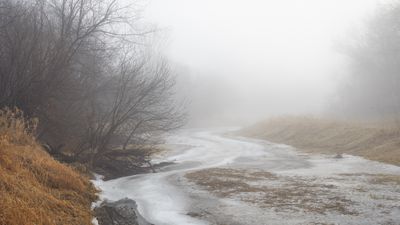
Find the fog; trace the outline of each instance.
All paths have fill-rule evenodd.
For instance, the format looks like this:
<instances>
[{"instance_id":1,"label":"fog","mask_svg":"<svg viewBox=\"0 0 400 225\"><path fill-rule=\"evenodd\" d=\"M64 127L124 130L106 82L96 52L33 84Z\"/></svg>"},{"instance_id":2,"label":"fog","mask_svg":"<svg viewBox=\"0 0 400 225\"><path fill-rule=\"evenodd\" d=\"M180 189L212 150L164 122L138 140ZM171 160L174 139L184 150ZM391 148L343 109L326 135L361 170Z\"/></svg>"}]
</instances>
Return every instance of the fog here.
<instances>
[{"instance_id":1,"label":"fog","mask_svg":"<svg viewBox=\"0 0 400 225\"><path fill-rule=\"evenodd\" d=\"M164 42L164 53L180 68L186 79L191 81L190 94L196 96L191 100L197 114L205 115L200 109L212 110L208 104L217 105L221 108L225 118L229 115L235 118L245 116L253 119L284 114L323 114L329 105L328 99L335 97L338 83L346 73L344 67L347 63L335 47L338 40L342 40L352 36L357 29L382 1L374 0L306 0L302 1L290 0L221 0L217 1L205 0L201 1L189 0L151 0L146 3L144 14L145 20L157 25L163 36ZM213 110L217 115L221 110Z\"/></svg>"},{"instance_id":2,"label":"fog","mask_svg":"<svg viewBox=\"0 0 400 225\"><path fill-rule=\"evenodd\" d=\"M344 224L400 224L400 168L400 0L88 0L0 0L0 225L49 224L55 220L59 225L82 224L198 225L219 224L252 225Z\"/></svg>"}]
</instances>

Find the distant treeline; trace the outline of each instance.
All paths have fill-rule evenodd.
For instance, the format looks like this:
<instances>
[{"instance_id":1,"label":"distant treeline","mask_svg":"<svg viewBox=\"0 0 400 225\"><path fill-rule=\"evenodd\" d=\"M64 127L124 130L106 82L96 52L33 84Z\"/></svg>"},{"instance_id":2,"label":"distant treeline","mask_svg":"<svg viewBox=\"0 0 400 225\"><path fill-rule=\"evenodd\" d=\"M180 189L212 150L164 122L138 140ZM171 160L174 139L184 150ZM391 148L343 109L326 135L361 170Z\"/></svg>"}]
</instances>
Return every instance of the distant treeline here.
<instances>
[{"instance_id":1,"label":"distant treeline","mask_svg":"<svg viewBox=\"0 0 400 225\"><path fill-rule=\"evenodd\" d=\"M396 2L388 5L382 6L376 10L376 12L366 23L359 33L354 32L356 37L341 43L341 51L349 57L350 61L350 76L340 90L338 102L340 104L335 105L335 110L341 109L341 112L350 117L369 119L396 119L400 118L400 2Z\"/></svg>"},{"instance_id":2,"label":"distant treeline","mask_svg":"<svg viewBox=\"0 0 400 225\"><path fill-rule=\"evenodd\" d=\"M66 150L70 152L71 161L93 162L117 145L125 147L131 143L142 144L149 140L149 133L169 130L180 126L184 115L181 106L177 104L173 94L175 82L167 61L154 52L149 41L152 31L139 24L139 14L134 9L121 6L116 0L0 0L0 108L8 107L21 109L26 117L39 119L39 124L36 135L48 148L53 154L60 154Z\"/></svg>"}]
</instances>

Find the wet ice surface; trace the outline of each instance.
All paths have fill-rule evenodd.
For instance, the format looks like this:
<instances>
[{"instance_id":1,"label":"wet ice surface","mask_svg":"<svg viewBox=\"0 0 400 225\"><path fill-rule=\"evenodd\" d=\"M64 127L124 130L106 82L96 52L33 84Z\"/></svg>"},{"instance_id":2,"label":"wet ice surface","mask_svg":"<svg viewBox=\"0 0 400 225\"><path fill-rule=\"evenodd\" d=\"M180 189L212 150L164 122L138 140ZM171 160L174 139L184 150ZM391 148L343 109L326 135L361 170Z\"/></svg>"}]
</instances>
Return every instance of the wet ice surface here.
<instances>
[{"instance_id":1,"label":"wet ice surface","mask_svg":"<svg viewBox=\"0 0 400 225\"><path fill-rule=\"evenodd\" d=\"M148 221L157 225L216 224L313 224L400 224L400 189L398 184L393 183L371 183L374 174L383 174L400 175L400 167L369 161L356 156L345 155L343 159L336 159L331 156L308 155L297 151L289 146L249 139L228 137L220 135L230 129L217 129L212 131L196 130L185 130L168 137L167 142L172 150L156 158L154 162L166 161L175 163L154 174L145 174L121 178L104 182L98 180L97 184L102 190L102 199L116 200L126 197L133 199L138 203L138 210ZM279 185L286 187L294 186L290 191L296 190L295 185L314 184L312 188L316 187L315 196L321 196L315 201L336 201L330 197L338 196L350 201L348 210L358 212L354 214L342 214L333 210L322 213L306 212L300 207L297 211L296 204L291 208L280 208L270 202L260 201L264 193L256 191L234 193L230 195L220 196L193 182L186 179L184 175L210 168L231 168L239 171L256 170L266 171L280 177L274 180L260 178L247 183L258 190L278 186L275 190L279 190ZM277 199L286 204L290 201L301 201L298 199ZM328 185L334 187L328 190L320 189Z\"/></svg>"}]
</instances>

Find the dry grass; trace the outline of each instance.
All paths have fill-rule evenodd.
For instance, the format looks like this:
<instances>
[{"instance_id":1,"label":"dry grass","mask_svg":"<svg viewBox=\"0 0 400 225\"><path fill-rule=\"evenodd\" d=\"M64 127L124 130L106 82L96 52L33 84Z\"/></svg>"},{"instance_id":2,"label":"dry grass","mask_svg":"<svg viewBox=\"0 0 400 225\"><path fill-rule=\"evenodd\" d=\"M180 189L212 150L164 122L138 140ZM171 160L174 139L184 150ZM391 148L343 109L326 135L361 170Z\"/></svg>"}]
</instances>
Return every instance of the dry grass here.
<instances>
[{"instance_id":1,"label":"dry grass","mask_svg":"<svg viewBox=\"0 0 400 225\"><path fill-rule=\"evenodd\" d=\"M286 117L272 119L248 128L243 129L240 133L246 136L264 139L274 142L287 144L309 152L313 152L333 154L338 153L345 153L364 157L369 159L397 165L400 165L400 130L398 127L376 123L374 124L358 123L354 123L339 121L334 121L305 117Z\"/></svg>"},{"instance_id":2,"label":"dry grass","mask_svg":"<svg viewBox=\"0 0 400 225\"><path fill-rule=\"evenodd\" d=\"M0 141L5 142L9 142L21 145L31 145L35 143L35 139L33 135L37 125L37 119L33 119L29 120L24 119L24 116L22 111L18 109L12 109L6 108L0 111Z\"/></svg>"},{"instance_id":3,"label":"dry grass","mask_svg":"<svg viewBox=\"0 0 400 225\"><path fill-rule=\"evenodd\" d=\"M389 175L381 174L383 175L378 175L374 177L371 181L371 183L376 184L389 185L391 184L400 186L400 176L398 175Z\"/></svg>"},{"instance_id":4,"label":"dry grass","mask_svg":"<svg viewBox=\"0 0 400 225\"><path fill-rule=\"evenodd\" d=\"M221 197L228 197L234 195L235 193L250 192L258 192L261 190L259 188L251 186L245 182L251 180L253 181L257 179L249 174L245 177L243 171L231 169L215 168L210 169L202 170L186 174L185 177L194 182L198 185L205 187L209 191L217 194ZM264 173L268 174L272 179L275 176L267 172Z\"/></svg>"},{"instance_id":5,"label":"dry grass","mask_svg":"<svg viewBox=\"0 0 400 225\"><path fill-rule=\"evenodd\" d=\"M340 174L338 175L345 176L353 177L362 176L367 177L370 184L389 185L393 185L400 186L400 175L383 174L379 174L359 173L346 173L344 174Z\"/></svg>"},{"instance_id":6,"label":"dry grass","mask_svg":"<svg viewBox=\"0 0 400 225\"><path fill-rule=\"evenodd\" d=\"M271 208L278 212L296 212L301 211L309 213L324 214L331 212L336 212L346 215L358 215L356 211L349 209L355 203L345 198L342 194L338 193L335 186L316 182L311 179L306 179L299 177L289 177L277 176L271 173L264 171L251 171L240 169L212 168L189 173L185 175L188 180L202 187L208 191L215 194L220 197L225 197L236 198L249 203L254 204L260 207Z\"/></svg>"},{"instance_id":7,"label":"dry grass","mask_svg":"<svg viewBox=\"0 0 400 225\"><path fill-rule=\"evenodd\" d=\"M88 179L71 168L56 161L46 153L31 135L33 122L23 120L21 112L14 110L4 110L0 112L0 197L0 225L62 225L60 224L78 225L91 224L92 214L90 207L92 201L96 199L96 191Z\"/></svg>"}]
</instances>

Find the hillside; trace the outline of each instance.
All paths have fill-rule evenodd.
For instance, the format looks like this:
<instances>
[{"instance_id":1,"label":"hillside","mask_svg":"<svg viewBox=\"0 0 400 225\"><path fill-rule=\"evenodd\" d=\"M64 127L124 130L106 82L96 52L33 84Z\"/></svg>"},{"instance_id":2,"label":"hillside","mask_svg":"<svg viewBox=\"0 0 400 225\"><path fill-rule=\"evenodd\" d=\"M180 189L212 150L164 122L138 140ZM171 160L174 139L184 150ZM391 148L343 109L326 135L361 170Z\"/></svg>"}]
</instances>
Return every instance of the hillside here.
<instances>
[{"instance_id":1,"label":"hillside","mask_svg":"<svg viewBox=\"0 0 400 225\"><path fill-rule=\"evenodd\" d=\"M394 126L381 124L352 123L348 122L327 120L307 117L282 117L265 121L241 130L239 134L250 137L264 139L273 142L287 144L308 152L324 153L331 154L344 153L364 157L371 160L400 165L400 130Z\"/></svg>"},{"instance_id":2,"label":"hillside","mask_svg":"<svg viewBox=\"0 0 400 225\"><path fill-rule=\"evenodd\" d=\"M64 225L90 225L92 219L91 204L96 198L96 191L90 182L88 178L80 174L70 167L55 161L50 155L45 152L28 131L33 128L34 123L24 121L20 112L0 111L0 224L3 225Z\"/></svg>"}]
</instances>

